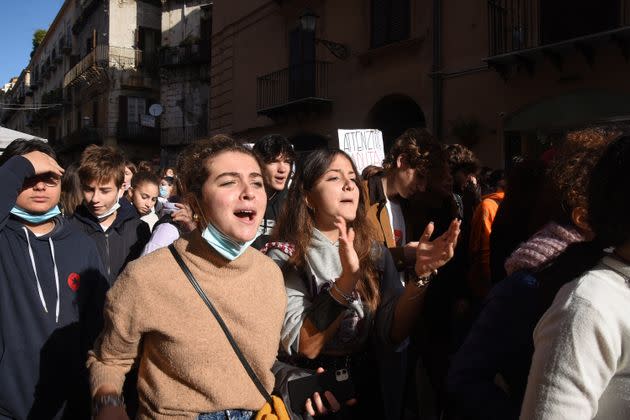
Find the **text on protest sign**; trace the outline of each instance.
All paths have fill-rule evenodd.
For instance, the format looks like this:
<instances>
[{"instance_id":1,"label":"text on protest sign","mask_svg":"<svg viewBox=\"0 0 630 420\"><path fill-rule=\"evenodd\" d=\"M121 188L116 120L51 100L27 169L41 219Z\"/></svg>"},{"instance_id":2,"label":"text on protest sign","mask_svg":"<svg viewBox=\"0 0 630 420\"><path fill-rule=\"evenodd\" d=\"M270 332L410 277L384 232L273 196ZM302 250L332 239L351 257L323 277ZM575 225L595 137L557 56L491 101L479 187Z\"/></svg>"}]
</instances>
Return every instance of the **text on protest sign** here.
<instances>
[{"instance_id":1,"label":"text on protest sign","mask_svg":"<svg viewBox=\"0 0 630 420\"><path fill-rule=\"evenodd\" d=\"M339 148L349 154L353 159L360 174L365 167L372 165L381 166L384 158L384 149L382 133L380 130L372 129L354 129L350 130L338 129Z\"/></svg>"}]
</instances>

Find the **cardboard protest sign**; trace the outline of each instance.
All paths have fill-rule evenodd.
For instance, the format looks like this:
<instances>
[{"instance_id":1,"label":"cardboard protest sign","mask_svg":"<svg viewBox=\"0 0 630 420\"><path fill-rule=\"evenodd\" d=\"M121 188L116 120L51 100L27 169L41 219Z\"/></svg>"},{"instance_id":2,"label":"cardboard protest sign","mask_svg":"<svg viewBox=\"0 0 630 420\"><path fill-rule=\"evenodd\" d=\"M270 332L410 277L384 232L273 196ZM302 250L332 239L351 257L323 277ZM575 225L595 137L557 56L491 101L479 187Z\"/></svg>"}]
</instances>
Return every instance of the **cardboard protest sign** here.
<instances>
[{"instance_id":1,"label":"cardboard protest sign","mask_svg":"<svg viewBox=\"0 0 630 420\"><path fill-rule=\"evenodd\" d=\"M338 129L339 148L349 154L353 159L360 174L366 166L372 165L381 166L384 158L384 148L382 132L376 129Z\"/></svg>"}]
</instances>

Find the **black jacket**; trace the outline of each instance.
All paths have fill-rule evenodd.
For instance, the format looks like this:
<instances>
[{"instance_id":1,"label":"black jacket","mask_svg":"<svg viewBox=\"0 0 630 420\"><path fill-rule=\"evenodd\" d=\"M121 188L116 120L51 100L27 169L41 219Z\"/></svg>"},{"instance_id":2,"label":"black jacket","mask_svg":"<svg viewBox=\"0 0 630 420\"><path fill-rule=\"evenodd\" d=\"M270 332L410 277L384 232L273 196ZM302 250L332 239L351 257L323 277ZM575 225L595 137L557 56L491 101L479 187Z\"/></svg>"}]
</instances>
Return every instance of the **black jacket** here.
<instances>
[{"instance_id":1,"label":"black jacket","mask_svg":"<svg viewBox=\"0 0 630 420\"><path fill-rule=\"evenodd\" d=\"M34 175L34 170L29 161L17 155L0 167L0 282L0 418L7 417L16 419L89 418L89 391L86 367L87 351L100 331L102 324L102 313L107 284L100 259L94 243L82 233L77 231L62 217L56 217L54 229L48 234L38 237L25 227L20 220L10 214L25 178ZM55 273L59 281L59 293L57 294ZM57 301L59 309L58 320L56 315Z\"/></svg>"},{"instance_id":2,"label":"black jacket","mask_svg":"<svg viewBox=\"0 0 630 420\"><path fill-rule=\"evenodd\" d=\"M288 190L287 188L274 194L268 199L267 205L264 217L261 222L261 224L258 229L258 235L259 235L252 245L256 249L260 249L270 240L272 232L280 216L288 195Z\"/></svg>"},{"instance_id":3,"label":"black jacket","mask_svg":"<svg viewBox=\"0 0 630 420\"><path fill-rule=\"evenodd\" d=\"M71 219L73 224L80 230L87 234L96 244L104 266L110 286L114 282L127 263L139 257L150 237L150 228L144 221L140 220L138 213L129 201L123 198L119 202L121 206L117 211L116 218L110 227L104 233L97 218L92 215L84 205L79 206Z\"/></svg>"}]
</instances>

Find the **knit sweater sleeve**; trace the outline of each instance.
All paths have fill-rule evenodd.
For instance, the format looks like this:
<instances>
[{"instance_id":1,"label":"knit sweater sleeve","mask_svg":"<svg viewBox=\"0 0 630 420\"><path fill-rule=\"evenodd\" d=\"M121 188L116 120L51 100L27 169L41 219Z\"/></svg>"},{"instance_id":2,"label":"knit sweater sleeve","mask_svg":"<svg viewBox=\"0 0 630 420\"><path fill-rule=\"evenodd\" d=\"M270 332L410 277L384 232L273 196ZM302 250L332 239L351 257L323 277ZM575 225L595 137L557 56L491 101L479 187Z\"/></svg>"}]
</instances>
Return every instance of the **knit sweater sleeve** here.
<instances>
[{"instance_id":1,"label":"knit sweater sleeve","mask_svg":"<svg viewBox=\"0 0 630 420\"><path fill-rule=\"evenodd\" d=\"M616 370L621 346L621 339L615 328L591 302L579 296L563 297L562 288L553 304L541 319L534 332L534 340L535 350L528 380L527 388L521 412L521 419L592 419L597 413L599 399Z\"/></svg>"},{"instance_id":2,"label":"knit sweater sleeve","mask_svg":"<svg viewBox=\"0 0 630 420\"><path fill-rule=\"evenodd\" d=\"M94 346L93 350L89 352L87 366L90 373L90 383L92 394L105 384L121 393L126 373L130 370L139 350L139 344L143 334L148 328L146 321L152 318L150 305L141 304L146 301L146 284L142 284L142 277L135 263L131 263L121 274L116 282L107 294L104 310L104 327Z\"/></svg>"}]
</instances>

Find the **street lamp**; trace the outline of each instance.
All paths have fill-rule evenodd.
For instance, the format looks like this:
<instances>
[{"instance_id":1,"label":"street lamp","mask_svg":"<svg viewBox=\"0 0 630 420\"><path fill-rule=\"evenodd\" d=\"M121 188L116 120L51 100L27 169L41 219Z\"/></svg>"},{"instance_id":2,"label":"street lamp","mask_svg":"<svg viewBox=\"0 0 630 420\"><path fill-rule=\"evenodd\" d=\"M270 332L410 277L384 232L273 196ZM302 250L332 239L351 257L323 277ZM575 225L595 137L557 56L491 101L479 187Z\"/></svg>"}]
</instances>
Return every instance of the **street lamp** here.
<instances>
[{"instance_id":1,"label":"street lamp","mask_svg":"<svg viewBox=\"0 0 630 420\"><path fill-rule=\"evenodd\" d=\"M315 42L323 45L336 57L342 60L346 60L350 55L348 47L340 43L334 42L329 40L321 39L315 37ZM307 8L299 18L299 23L300 27L303 31L315 33L318 16L311 10Z\"/></svg>"},{"instance_id":2,"label":"street lamp","mask_svg":"<svg viewBox=\"0 0 630 420\"><path fill-rule=\"evenodd\" d=\"M315 32L316 24L319 17L311 10L307 8L302 14L299 19L300 26L302 30L310 32Z\"/></svg>"}]
</instances>

